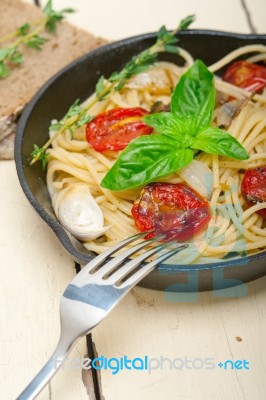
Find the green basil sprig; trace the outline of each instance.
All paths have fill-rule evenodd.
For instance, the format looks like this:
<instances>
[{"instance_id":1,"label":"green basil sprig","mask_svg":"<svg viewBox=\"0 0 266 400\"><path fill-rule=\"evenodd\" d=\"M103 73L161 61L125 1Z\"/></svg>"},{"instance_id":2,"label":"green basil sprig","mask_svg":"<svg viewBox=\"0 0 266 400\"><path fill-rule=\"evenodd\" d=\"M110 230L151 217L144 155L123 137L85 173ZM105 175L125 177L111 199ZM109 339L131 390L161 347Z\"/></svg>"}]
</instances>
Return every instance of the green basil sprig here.
<instances>
[{"instance_id":1,"label":"green basil sprig","mask_svg":"<svg viewBox=\"0 0 266 400\"><path fill-rule=\"evenodd\" d=\"M201 60L197 60L193 65L180 79L171 98L171 111L152 114L143 117L143 121L155 129L155 133L151 135L141 136L132 141L121 153L117 160L101 182L102 187L117 191L137 187L148 183L161 177L166 176L186 166L192 161L195 150L201 150L211 154L216 154L230 157L241 160L250 158L245 149L234 137L224 130L211 126L215 101L214 75L208 69Z\"/></svg>"}]
</instances>

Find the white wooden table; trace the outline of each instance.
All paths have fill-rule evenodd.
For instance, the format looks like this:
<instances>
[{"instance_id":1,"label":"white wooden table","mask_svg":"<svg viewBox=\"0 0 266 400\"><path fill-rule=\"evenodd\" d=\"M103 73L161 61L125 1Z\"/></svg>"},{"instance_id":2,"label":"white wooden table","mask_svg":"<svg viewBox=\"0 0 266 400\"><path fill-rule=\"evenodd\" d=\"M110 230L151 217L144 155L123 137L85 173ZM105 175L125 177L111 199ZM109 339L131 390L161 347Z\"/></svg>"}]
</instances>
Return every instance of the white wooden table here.
<instances>
[{"instance_id":1,"label":"white wooden table","mask_svg":"<svg viewBox=\"0 0 266 400\"><path fill-rule=\"evenodd\" d=\"M96 375L67 363L38 398L54 400L83 400L87 399L124 400L196 399L201 400L264 400L266 396L266 277L247 285L247 294L243 297L236 289L230 290L221 298L210 292L200 294L194 301L186 296L180 301L171 301L162 293L136 287L92 334L93 347L89 338L81 340L69 356L69 360L83 360L90 350L92 356L142 358L146 355L152 359L153 371L122 370L114 376L110 370L102 370ZM58 308L60 297L65 287L75 274L75 266L69 255L65 253L53 234L34 212L26 200L19 185L13 161L0 161L1 194L0 199L0 239L1 261L0 302L1 311L0 326L0 398L5 400L14 399L47 359L51 353L57 341L59 332ZM118 0L89 1L85 0L53 0L55 8L74 7L79 11L68 18L74 23L96 34L111 39L116 39L144 32L155 31L163 24L172 29L180 19L189 14L197 14L196 27L247 33L252 32L265 33L266 0L188 0L183 2L176 0L137 0L133 2ZM206 359L214 360L216 364L227 359L248 361L250 369L199 368ZM156 359L161 357L164 368L159 370ZM170 369L170 361L175 360L175 368ZM187 365L181 370L181 364L186 361ZM193 360L194 367L189 369Z\"/></svg>"}]
</instances>

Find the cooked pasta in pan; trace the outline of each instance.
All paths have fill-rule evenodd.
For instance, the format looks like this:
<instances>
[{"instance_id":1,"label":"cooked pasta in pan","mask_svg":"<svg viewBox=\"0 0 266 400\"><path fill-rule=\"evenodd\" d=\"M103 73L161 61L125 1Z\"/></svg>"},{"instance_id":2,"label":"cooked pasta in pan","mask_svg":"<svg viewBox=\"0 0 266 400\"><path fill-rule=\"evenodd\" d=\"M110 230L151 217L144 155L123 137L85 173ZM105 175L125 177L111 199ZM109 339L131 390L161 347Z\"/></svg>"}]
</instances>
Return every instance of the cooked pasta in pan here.
<instances>
[{"instance_id":1,"label":"cooked pasta in pan","mask_svg":"<svg viewBox=\"0 0 266 400\"><path fill-rule=\"evenodd\" d=\"M49 151L47 177L47 184L56 216L67 230L83 242L87 249L99 253L115 243L137 232L163 227L163 231L171 231L172 239L192 243L189 247L177 256L177 262L188 263L213 262L227 257L250 254L266 249L266 97L264 92L266 85L266 68L261 62L266 60L266 48L260 44L239 48L205 70L200 62L195 63L192 56L182 49L183 67L167 62L159 62L129 79L122 89L99 101L91 108L90 113L95 118L72 132L67 131L55 138ZM193 114L187 101L181 104L179 95L187 84L186 79L194 79L196 65L203 77L213 73L215 90L214 106L211 121L201 109L196 121L192 114L185 115L185 108ZM190 145L182 146L168 159L161 157L161 164L157 167L156 157L160 152L157 147L151 147L152 156L147 152L152 140L145 141L147 137L160 140L160 126L165 126L162 153L179 140L172 132L173 127L170 123L173 114L178 115L187 125L191 123L201 137L195 135L187 139ZM227 145L228 151L216 149L223 144L218 136L220 131L227 141L227 131L236 141ZM144 176L135 163L141 159L147 164L145 172L151 178L141 182L139 176ZM162 167L163 161L169 174L163 173L154 178L155 170ZM212 133L212 143L205 144L204 132ZM202 97L200 102L211 109L211 101ZM134 164L135 175L127 178L128 169ZM122 143L125 132L130 139L128 144ZM222 79L217 74L227 67ZM196 92L198 83L194 80L192 86ZM235 148L243 155L234 156ZM113 166L114 173L105 178ZM176 119L177 132L181 127ZM96 97L94 93L86 102ZM234 61L240 57L246 61ZM182 167L174 169L176 163ZM169 115L169 120L161 121ZM127 166L123 164L127 156ZM114 189L106 188L113 185ZM124 182L119 190L123 178Z\"/></svg>"}]
</instances>

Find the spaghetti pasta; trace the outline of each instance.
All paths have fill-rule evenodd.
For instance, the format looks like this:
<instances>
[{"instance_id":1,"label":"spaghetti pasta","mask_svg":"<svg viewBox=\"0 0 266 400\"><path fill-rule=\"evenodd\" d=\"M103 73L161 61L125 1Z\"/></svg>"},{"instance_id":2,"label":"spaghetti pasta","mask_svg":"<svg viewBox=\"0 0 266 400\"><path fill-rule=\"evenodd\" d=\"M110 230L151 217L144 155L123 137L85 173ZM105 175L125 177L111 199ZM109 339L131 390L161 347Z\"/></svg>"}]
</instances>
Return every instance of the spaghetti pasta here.
<instances>
[{"instance_id":1,"label":"spaghetti pasta","mask_svg":"<svg viewBox=\"0 0 266 400\"><path fill-rule=\"evenodd\" d=\"M227 129L245 148L250 156L248 160L241 161L202 152L194 157L212 171L213 187L210 202L212 216L206 231L195 238L189 247L176 257L176 261L184 263L211 262L223 259L228 253L231 257L257 252L266 248L266 235L265 222L256 212L266 207L266 202L257 204L247 208L241 194L240 188L244 170L266 164L266 96L256 93L251 99L250 92L223 81L217 76L215 80L216 89L224 96L239 99L247 99L239 113L232 120ZM83 243L86 248L98 254L115 243L137 232L131 213L133 202L139 195L141 188L114 192L101 187L100 182L117 158L119 152L109 150L102 153L96 151L87 143L84 126L74 132L72 139L67 131L55 138L49 151L47 178L48 188L56 215L63 191L70 184L87 184L93 197L101 209L104 217L105 225L110 227L101 237ZM159 101L166 105L170 102L171 91L183 73L193 62L192 56L184 50L181 51L186 66L180 67L168 62L159 62L144 72L130 79L122 89L103 101L96 103L91 110L92 115L118 107L141 107L150 111L153 104ZM266 46L252 45L239 48L208 68L215 73L241 55L253 54L249 60L266 60ZM170 176L157 180L161 182L180 183L182 179L178 171ZM217 125L216 112L221 105L218 104L214 116L213 125Z\"/></svg>"}]
</instances>

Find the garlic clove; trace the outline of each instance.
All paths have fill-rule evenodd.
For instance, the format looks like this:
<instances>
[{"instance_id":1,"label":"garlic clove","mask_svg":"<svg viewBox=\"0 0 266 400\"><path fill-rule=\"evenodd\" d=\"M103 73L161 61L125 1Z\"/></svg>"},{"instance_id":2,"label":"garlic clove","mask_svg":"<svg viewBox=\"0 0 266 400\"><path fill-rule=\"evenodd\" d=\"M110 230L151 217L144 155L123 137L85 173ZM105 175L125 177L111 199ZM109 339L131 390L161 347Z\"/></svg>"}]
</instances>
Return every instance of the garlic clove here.
<instances>
[{"instance_id":1,"label":"garlic clove","mask_svg":"<svg viewBox=\"0 0 266 400\"><path fill-rule=\"evenodd\" d=\"M104 227L104 220L102 212L100 208L93 197L90 192L89 186L85 184L72 184L63 189L63 193L60 194L60 201L57 208L57 217L66 230L78 239L85 241L96 239L98 237L103 235L110 227Z\"/></svg>"}]
</instances>

